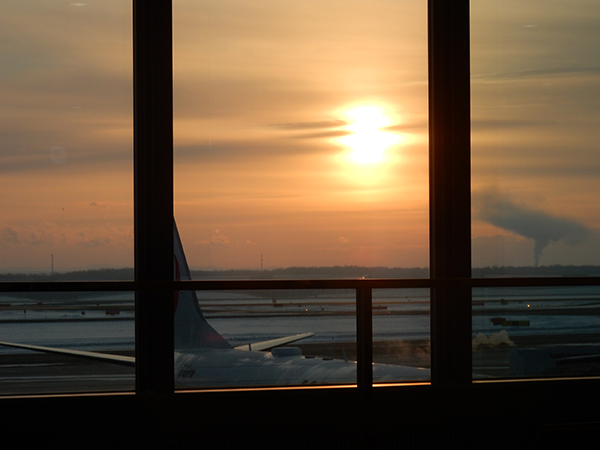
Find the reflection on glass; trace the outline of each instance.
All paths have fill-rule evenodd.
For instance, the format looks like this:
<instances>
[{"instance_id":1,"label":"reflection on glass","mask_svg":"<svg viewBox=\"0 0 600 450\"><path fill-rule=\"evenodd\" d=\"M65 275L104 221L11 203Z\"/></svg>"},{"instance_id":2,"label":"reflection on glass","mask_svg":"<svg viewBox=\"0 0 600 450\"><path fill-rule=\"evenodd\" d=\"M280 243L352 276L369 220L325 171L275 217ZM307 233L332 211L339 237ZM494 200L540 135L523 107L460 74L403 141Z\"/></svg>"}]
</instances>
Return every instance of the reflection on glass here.
<instances>
[{"instance_id":1,"label":"reflection on glass","mask_svg":"<svg viewBox=\"0 0 600 450\"><path fill-rule=\"evenodd\" d=\"M598 361L600 353L600 287L546 287L542 288L476 288L473 294L473 366L474 378L520 378L535 377L600 376L600 365Z\"/></svg>"},{"instance_id":2,"label":"reflection on glass","mask_svg":"<svg viewBox=\"0 0 600 450\"><path fill-rule=\"evenodd\" d=\"M174 2L175 185L176 215L191 267L237 269L346 266L428 267L426 2L402 1L245 1L211 2L179 0Z\"/></svg>"},{"instance_id":3,"label":"reflection on glass","mask_svg":"<svg viewBox=\"0 0 600 450\"><path fill-rule=\"evenodd\" d=\"M133 292L76 292L32 293L0 294L0 318L1 326L0 339L2 343L46 347L56 350L51 353L0 344L0 395L34 394L115 391L133 390L135 384L133 358L134 354L134 303ZM70 351L81 351L86 353L86 359L66 354ZM110 355L124 356L126 361L112 361Z\"/></svg>"},{"instance_id":4,"label":"reflection on glass","mask_svg":"<svg viewBox=\"0 0 600 450\"><path fill-rule=\"evenodd\" d=\"M600 262L600 210L595 207L600 186L600 153L597 147L600 131L597 125L600 112L600 97L596 94L600 86L600 55L597 51L600 41L600 3L590 0L525 2L510 0L506 1L472 1L472 8L472 66L473 222L473 265L477 267L510 266L595 265ZM528 275L538 273L533 269Z\"/></svg>"}]
</instances>

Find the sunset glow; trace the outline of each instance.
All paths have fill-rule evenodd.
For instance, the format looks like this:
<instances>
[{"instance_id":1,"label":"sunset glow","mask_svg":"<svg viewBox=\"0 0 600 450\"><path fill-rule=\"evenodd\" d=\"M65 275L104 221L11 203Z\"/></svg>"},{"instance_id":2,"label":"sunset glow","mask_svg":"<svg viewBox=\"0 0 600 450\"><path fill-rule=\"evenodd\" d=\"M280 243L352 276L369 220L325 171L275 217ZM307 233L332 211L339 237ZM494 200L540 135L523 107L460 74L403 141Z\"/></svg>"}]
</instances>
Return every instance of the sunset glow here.
<instances>
[{"instance_id":1,"label":"sunset glow","mask_svg":"<svg viewBox=\"0 0 600 450\"><path fill-rule=\"evenodd\" d=\"M175 214L190 266L200 268L257 268L263 255L265 268L297 266L365 265L424 267L429 264L429 222L427 2L405 1L230 0L223 2L176 0L174 4L174 155ZM84 267L133 265L133 152L131 2L119 0L68 2L21 0L0 5L2 116L0 199L0 270L46 269L53 254L56 271ZM588 26L600 19L600 2L574 0L577 7L553 1L543 10L510 0L501 9L481 1L472 4L472 164L474 265L596 263L600 252L600 211L595 207L600 186L597 118L600 107L597 97L600 27Z\"/></svg>"},{"instance_id":2,"label":"sunset glow","mask_svg":"<svg viewBox=\"0 0 600 450\"><path fill-rule=\"evenodd\" d=\"M373 106L363 106L351 110L347 113L351 123L345 128L352 133L339 139L344 146L350 147L349 159L354 162L360 164L372 164L385 163L389 158L388 150L394 145L400 142L398 135L382 130L389 126L391 122L381 109Z\"/></svg>"}]
</instances>

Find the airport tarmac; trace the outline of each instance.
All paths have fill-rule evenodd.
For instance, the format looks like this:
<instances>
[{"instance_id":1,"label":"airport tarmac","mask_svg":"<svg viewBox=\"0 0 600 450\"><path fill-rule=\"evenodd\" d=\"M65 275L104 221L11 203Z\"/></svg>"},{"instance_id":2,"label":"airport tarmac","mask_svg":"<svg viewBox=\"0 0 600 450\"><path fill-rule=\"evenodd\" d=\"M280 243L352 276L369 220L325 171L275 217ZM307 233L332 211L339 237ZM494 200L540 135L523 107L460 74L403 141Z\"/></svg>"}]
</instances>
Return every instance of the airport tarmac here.
<instances>
[{"instance_id":1,"label":"airport tarmac","mask_svg":"<svg viewBox=\"0 0 600 450\"><path fill-rule=\"evenodd\" d=\"M132 392L135 387L135 372L133 368L61 355L28 352L24 353L0 355L0 395L54 394L104 392ZM473 348L473 371L481 375L498 379L509 378L510 348L543 348L548 346L550 340L558 345L572 346L596 344L600 345L600 334L586 335L518 336L512 338L512 344L488 345L478 345ZM428 340L418 339L414 340L380 341L374 342L374 362L380 363L429 367L430 359L430 345ZM331 343L299 343L294 346L301 347L303 355L310 356L355 360L355 344L351 342L333 342ZM600 362L592 359L556 368L549 372L547 376L600 376ZM132 352L114 352L121 354L132 354Z\"/></svg>"},{"instance_id":2,"label":"airport tarmac","mask_svg":"<svg viewBox=\"0 0 600 450\"><path fill-rule=\"evenodd\" d=\"M28 353L0 355L0 396L9 395L50 394L133 391L135 387L135 369L130 367L54 354L27 352Z\"/></svg>"},{"instance_id":3,"label":"airport tarmac","mask_svg":"<svg viewBox=\"0 0 600 450\"><path fill-rule=\"evenodd\" d=\"M472 327L473 335L473 372L481 376L502 379L511 377L511 349L577 348L600 349L600 301L586 291L580 296L547 298L553 291L544 291L527 297L529 290L512 300L504 300L505 292L501 295L474 303ZM249 297L241 293L230 293L222 299L212 298L208 292L202 307L211 325L234 346L309 331L316 335L292 345L301 348L303 355L352 361L356 359L356 320L354 316L354 302L345 297L309 295L303 291L303 298L283 299ZM1 340L54 347L132 355L134 336L133 312L125 309L116 312L123 299L93 299L49 305L6 298L0 307L3 335ZM135 369L102 362L4 348L0 348L0 395L51 394L82 392L134 391L135 386ZM423 290L416 290L409 300L403 296L406 292L382 292L391 295L379 298L373 317L373 358L376 363L421 367L430 367L430 323L428 303L417 295ZM548 375L559 376L600 375L600 363L588 357L553 369Z\"/></svg>"}]
</instances>

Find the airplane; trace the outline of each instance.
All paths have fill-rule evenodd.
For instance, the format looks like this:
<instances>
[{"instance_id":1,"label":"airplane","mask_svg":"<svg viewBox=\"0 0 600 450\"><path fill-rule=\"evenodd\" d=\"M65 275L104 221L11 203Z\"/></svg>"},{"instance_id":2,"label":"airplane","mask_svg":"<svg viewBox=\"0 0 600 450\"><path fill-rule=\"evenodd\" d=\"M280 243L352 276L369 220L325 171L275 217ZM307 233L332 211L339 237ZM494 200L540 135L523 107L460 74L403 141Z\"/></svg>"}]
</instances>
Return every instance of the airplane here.
<instances>
[{"instance_id":1,"label":"airplane","mask_svg":"<svg viewBox=\"0 0 600 450\"><path fill-rule=\"evenodd\" d=\"M314 335L308 332L271 340L234 347L209 324L200 308L195 290L177 292L174 297L174 375L176 388L226 388L325 385L356 385L357 364L353 361L303 356L299 348L283 346ZM430 369L383 364L372 364L374 382L430 381ZM0 342L2 345L43 352L63 354L130 366L135 366L135 357L7 342ZM174 280L192 280L177 228L174 221Z\"/></svg>"}]
</instances>

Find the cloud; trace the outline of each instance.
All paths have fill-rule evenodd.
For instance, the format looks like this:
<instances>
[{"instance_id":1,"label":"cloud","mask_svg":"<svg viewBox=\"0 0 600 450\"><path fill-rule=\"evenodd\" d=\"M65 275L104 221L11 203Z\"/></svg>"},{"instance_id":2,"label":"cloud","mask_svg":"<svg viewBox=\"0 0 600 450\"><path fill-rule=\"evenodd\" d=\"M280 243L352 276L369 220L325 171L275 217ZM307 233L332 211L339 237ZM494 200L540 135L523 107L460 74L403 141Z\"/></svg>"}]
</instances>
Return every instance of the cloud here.
<instances>
[{"instance_id":1,"label":"cloud","mask_svg":"<svg viewBox=\"0 0 600 450\"><path fill-rule=\"evenodd\" d=\"M499 130L521 128L540 127L557 125L555 121L538 119L533 120L529 119L518 120L516 119L488 119L478 118L471 121L472 129L477 131L492 130Z\"/></svg>"},{"instance_id":2,"label":"cloud","mask_svg":"<svg viewBox=\"0 0 600 450\"><path fill-rule=\"evenodd\" d=\"M562 242L568 245L573 245L581 243L588 237L590 230L582 224L574 220L562 217L555 216L519 203L515 201L507 195L491 190L486 190L474 196L474 204L476 217L495 226L515 233L527 238L534 240L534 258L536 267L542 255L544 248L552 242Z\"/></svg>"},{"instance_id":3,"label":"cloud","mask_svg":"<svg viewBox=\"0 0 600 450\"><path fill-rule=\"evenodd\" d=\"M329 138L346 136L352 134L352 132L344 130L332 130L330 131L326 131L314 133L307 133L298 135L294 135L293 138L300 139L314 139Z\"/></svg>"},{"instance_id":4,"label":"cloud","mask_svg":"<svg viewBox=\"0 0 600 450\"><path fill-rule=\"evenodd\" d=\"M82 8L70 8L71 12L65 11L65 5L51 2L36 2L36 8L31 8L31 2L16 2L7 9L0 33L3 67L0 82L4 88L0 113L4 119L0 128L3 150L0 160L1 173L40 170L48 171L48 165L60 166L78 164L80 170L84 163L87 170L110 170L117 162L131 159L132 108L130 28L126 19L131 15L131 7L117 2L97 2Z\"/></svg>"},{"instance_id":5,"label":"cloud","mask_svg":"<svg viewBox=\"0 0 600 450\"><path fill-rule=\"evenodd\" d=\"M417 130L427 132L428 122L426 121L421 122L403 123L386 126L381 128L382 131L412 131Z\"/></svg>"},{"instance_id":6,"label":"cloud","mask_svg":"<svg viewBox=\"0 0 600 450\"><path fill-rule=\"evenodd\" d=\"M349 122L342 120L328 120L326 121L302 122L291 123L273 124L270 126L283 130L299 130L324 129L337 128L345 126L349 124Z\"/></svg>"},{"instance_id":7,"label":"cloud","mask_svg":"<svg viewBox=\"0 0 600 450\"><path fill-rule=\"evenodd\" d=\"M21 242L19 238L18 233L13 229L9 227L4 227L0 233L0 240L7 243L12 244L20 244Z\"/></svg>"},{"instance_id":8,"label":"cloud","mask_svg":"<svg viewBox=\"0 0 600 450\"><path fill-rule=\"evenodd\" d=\"M271 124L270 126L278 130L285 131L304 131L304 133L291 135L290 137L296 139L316 139L340 137L352 134L349 130L339 129L349 124L349 122L342 120L329 120L325 121L302 122L292 123Z\"/></svg>"},{"instance_id":9,"label":"cloud","mask_svg":"<svg viewBox=\"0 0 600 450\"><path fill-rule=\"evenodd\" d=\"M229 238L218 230L216 230L212 237L211 242L214 244L229 244L230 242Z\"/></svg>"},{"instance_id":10,"label":"cloud","mask_svg":"<svg viewBox=\"0 0 600 450\"><path fill-rule=\"evenodd\" d=\"M5 226L0 232L0 243L18 245L25 247L49 246L56 245L62 247L74 246L84 248L115 247L131 247L131 234L129 228L118 228L108 224L100 224L97 228L81 227L75 227L66 223L56 223L48 221L44 221L24 227Z\"/></svg>"},{"instance_id":11,"label":"cloud","mask_svg":"<svg viewBox=\"0 0 600 450\"><path fill-rule=\"evenodd\" d=\"M52 146L50 149L50 159L52 163L59 164L64 164L66 161L67 156L66 153L66 149L63 147L56 146Z\"/></svg>"},{"instance_id":12,"label":"cloud","mask_svg":"<svg viewBox=\"0 0 600 450\"><path fill-rule=\"evenodd\" d=\"M84 240L78 243L77 245L84 248L98 248L111 245L112 244L111 240L107 237L100 237L91 239L88 240Z\"/></svg>"},{"instance_id":13,"label":"cloud","mask_svg":"<svg viewBox=\"0 0 600 450\"><path fill-rule=\"evenodd\" d=\"M551 76L566 76L582 74L598 74L600 71L600 65L580 66L572 66L558 67L548 67L540 69L522 70L518 70L507 72L488 74L476 74L471 77L476 81L492 79L496 82L500 79L504 79L508 80L519 79L535 78Z\"/></svg>"},{"instance_id":14,"label":"cloud","mask_svg":"<svg viewBox=\"0 0 600 450\"><path fill-rule=\"evenodd\" d=\"M352 122L341 120L330 120L326 121L303 122L291 123L273 124L269 126L284 131L307 131L304 133L290 135L295 139L315 139L341 137L353 134L353 132L341 128L350 124ZM382 131L403 131L426 130L427 126L427 122L416 122L407 124L395 124L380 128Z\"/></svg>"},{"instance_id":15,"label":"cloud","mask_svg":"<svg viewBox=\"0 0 600 450\"><path fill-rule=\"evenodd\" d=\"M216 229L212 235L210 239L204 239L197 241L198 244L202 244L204 245L209 244L222 245L226 245L231 243L229 239L225 234L221 233L219 229Z\"/></svg>"}]
</instances>

